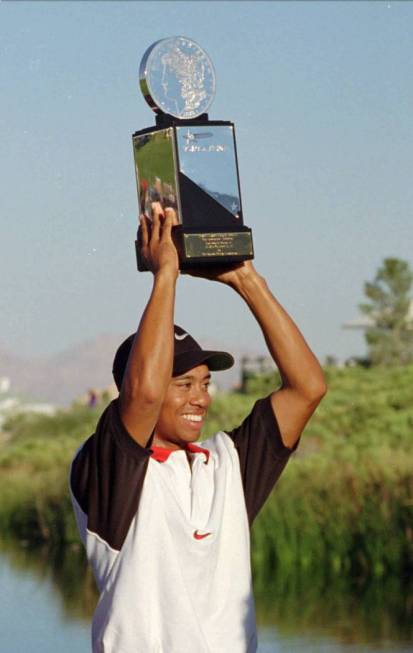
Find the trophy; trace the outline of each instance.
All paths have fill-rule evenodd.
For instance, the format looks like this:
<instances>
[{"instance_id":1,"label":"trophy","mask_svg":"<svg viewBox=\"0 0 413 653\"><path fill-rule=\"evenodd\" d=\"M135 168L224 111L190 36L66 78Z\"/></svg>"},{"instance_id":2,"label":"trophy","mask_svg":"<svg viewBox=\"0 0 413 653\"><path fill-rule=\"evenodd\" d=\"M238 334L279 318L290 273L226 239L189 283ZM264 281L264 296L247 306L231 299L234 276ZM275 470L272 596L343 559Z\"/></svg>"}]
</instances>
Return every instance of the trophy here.
<instances>
[{"instance_id":1,"label":"trophy","mask_svg":"<svg viewBox=\"0 0 413 653\"><path fill-rule=\"evenodd\" d=\"M252 232L243 222L235 138L234 123L227 121L210 121L207 112L215 95L215 75L212 63L206 52L191 39L182 36L163 39L154 43L146 51L140 64L140 87L145 99L156 115L156 125L136 132L132 137L140 214L151 216L151 202L159 201L163 208L173 207L178 221L172 228L172 236L179 255L180 269L197 268L207 265L227 265L253 258ZM139 271L147 269L141 254L141 232L139 228L135 244Z\"/></svg>"}]
</instances>

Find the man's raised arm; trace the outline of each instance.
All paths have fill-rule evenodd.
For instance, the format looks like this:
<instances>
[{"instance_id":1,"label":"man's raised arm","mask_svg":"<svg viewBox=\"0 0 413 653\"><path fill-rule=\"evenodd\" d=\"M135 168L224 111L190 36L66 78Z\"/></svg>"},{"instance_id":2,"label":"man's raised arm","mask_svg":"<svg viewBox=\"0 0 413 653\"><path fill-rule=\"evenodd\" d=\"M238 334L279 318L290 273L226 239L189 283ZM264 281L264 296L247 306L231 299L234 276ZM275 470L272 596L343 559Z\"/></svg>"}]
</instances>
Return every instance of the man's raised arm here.
<instances>
[{"instance_id":1,"label":"man's raised arm","mask_svg":"<svg viewBox=\"0 0 413 653\"><path fill-rule=\"evenodd\" d=\"M296 325L272 294L264 278L259 275L250 261L246 262L230 270L208 274L208 278L222 282L232 287L244 299L257 320L263 332L270 353L281 374L282 386L271 395L271 403L276 416L283 442L289 449L294 446L308 421L326 392L326 387L321 367Z\"/></svg>"},{"instance_id":2,"label":"man's raised arm","mask_svg":"<svg viewBox=\"0 0 413 653\"><path fill-rule=\"evenodd\" d=\"M174 343L174 314L176 282L179 274L178 256L170 234L175 214L172 209L166 209L164 221L161 204L155 202L152 206L152 225L146 217L141 217L142 241L142 252L148 267L154 275L152 292L133 342L119 396L119 405L121 418L130 435L142 446L146 446L157 421L162 403L172 374Z\"/></svg>"}]
</instances>

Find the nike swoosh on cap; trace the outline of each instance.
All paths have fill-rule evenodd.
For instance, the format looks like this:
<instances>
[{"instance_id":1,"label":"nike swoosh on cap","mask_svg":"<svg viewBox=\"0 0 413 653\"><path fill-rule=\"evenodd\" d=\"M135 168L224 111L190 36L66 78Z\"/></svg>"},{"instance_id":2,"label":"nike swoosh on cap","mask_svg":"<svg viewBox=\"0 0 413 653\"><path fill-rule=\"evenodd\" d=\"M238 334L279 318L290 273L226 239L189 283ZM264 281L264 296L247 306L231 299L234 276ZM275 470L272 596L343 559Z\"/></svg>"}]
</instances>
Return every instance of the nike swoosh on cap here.
<instances>
[{"instance_id":1,"label":"nike swoosh on cap","mask_svg":"<svg viewBox=\"0 0 413 653\"><path fill-rule=\"evenodd\" d=\"M198 530L195 530L193 534L193 537L197 540L201 540L212 534L210 532L204 533L203 534L198 532Z\"/></svg>"},{"instance_id":2,"label":"nike swoosh on cap","mask_svg":"<svg viewBox=\"0 0 413 653\"><path fill-rule=\"evenodd\" d=\"M186 333L179 335L176 333L175 332L175 338L178 340L182 340L184 339L189 335Z\"/></svg>"}]
</instances>

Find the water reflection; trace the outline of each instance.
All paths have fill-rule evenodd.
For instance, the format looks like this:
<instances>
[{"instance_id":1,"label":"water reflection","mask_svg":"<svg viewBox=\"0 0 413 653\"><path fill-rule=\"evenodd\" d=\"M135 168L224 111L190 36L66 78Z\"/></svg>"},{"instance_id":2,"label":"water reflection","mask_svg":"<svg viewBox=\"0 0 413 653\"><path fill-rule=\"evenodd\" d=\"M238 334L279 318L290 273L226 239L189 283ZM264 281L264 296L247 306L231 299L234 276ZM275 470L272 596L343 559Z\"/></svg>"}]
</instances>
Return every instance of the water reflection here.
<instances>
[{"instance_id":1,"label":"water reflection","mask_svg":"<svg viewBox=\"0 0 413 653\"><path fill-rule=\"evenodd\" d=\"M359 582L338 578L284 577L280 576L269 583L266 589L256 587L257 607L257 618L260 626L265 627L276 625L279 635L290 636L300 634L300 636L329 635L344 644L378 644L382 642L396 642L413 644L413 585L394 577L368 582Z\"/></svg>"},{"instance_id":2,"label":"water reflection","mask_svg":"<svg viewBox=\"0 0 413 653\"><path fill-rule=\"evenodd\" d=\"M344 579L312 578L278 574L277 578L267 578L265 585L256 581L257 617L262 640L273 637L273 645L269 644L259 651L289 651L308 650L307 645L316 638L318 642L335 640L336 644L322 650L340 651L340 643L354 651L385 649L399 652L413 648L413 585L395 577L369 583L355 583ZM54 598L59 598L66 618L90 622L97 600L97 594L91 572L86 563L82 548L77 545L54 551L43 548L33 550L4 544L0 545L0 553L11 568L17 571L27 571L41 582L47 580L53 589ZM301 643L299 648L291 645L298 637ZM365 645L374 647L364 649Z\"/></svg>"},{"instance_id":3,"label":"water reflection","mask_svg":"<svg viewBox=\"0 0 413 653\"><path fill-rule=\"evenodd\" d=\"M53 589L55 597L60 600L66 617L72 619L90 622L95 608L98 596L92 572L86 563L83 548L79 545L72 545L60 550L51 550L46 547L33 549L2 542L0 546L0 552L11 568L17 571L26 571L41 582L47 580Z\"/></svg>"}]
</instances>

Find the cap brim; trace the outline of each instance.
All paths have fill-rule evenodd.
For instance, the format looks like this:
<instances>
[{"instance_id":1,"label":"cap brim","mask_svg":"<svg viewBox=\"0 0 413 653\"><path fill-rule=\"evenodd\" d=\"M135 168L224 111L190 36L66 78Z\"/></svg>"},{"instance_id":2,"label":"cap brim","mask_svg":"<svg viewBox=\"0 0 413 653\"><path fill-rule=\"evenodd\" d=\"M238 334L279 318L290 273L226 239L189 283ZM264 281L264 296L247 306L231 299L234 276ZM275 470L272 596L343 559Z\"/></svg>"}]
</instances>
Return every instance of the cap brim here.
<instances>
[{"instance_id":1,"label":"cap brim","mask_svg":"<svg viewBox=\"0 0 413 653\"><path fill-rule=\"evenodd\" d=\"M221 371L229 369L234 365L234 359L232 355L226 352L214 351L207 351L202 350L198 351L190 351L174 356L173 376L178 376L201 364L206 364L211 371Z\"/></svg>"}]
</instances>

